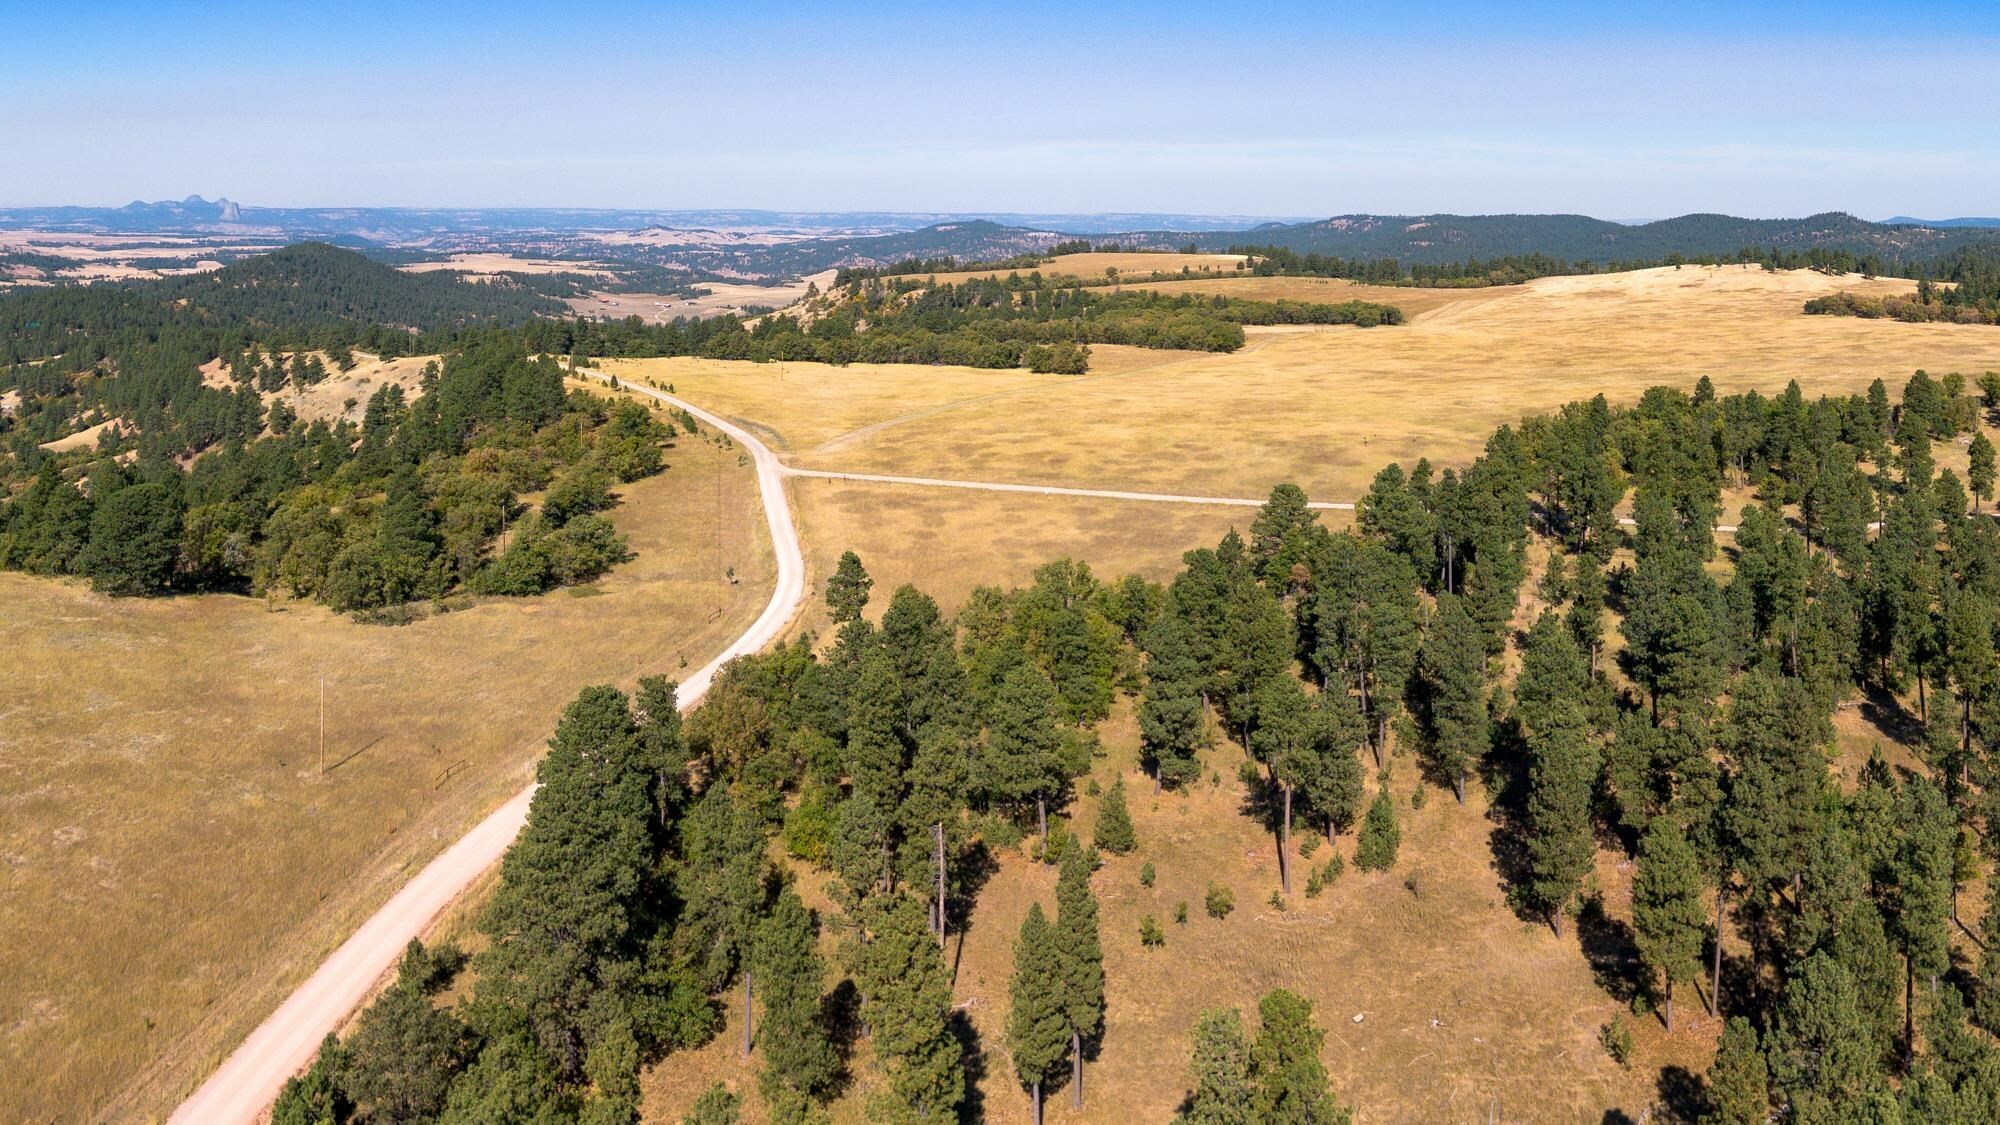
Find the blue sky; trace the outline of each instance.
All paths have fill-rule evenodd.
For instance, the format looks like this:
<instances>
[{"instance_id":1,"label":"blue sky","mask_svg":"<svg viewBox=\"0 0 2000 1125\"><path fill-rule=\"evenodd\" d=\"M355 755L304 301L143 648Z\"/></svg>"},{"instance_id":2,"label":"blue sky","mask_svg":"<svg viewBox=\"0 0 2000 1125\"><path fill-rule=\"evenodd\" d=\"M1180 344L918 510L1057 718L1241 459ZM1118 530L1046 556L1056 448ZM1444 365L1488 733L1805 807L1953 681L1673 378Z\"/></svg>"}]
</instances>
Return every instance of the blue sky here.
<instances>
[{"instance_id":1,"label":"blue sky","mask_svg":"<svg viewBox=\"0 0 2000 1125\"><path fill-rule=\"evenodd\" d=\"M1867 216L2000 214L2000 3L1921 3L1426 3L936 3L700 4L352 3L297 14L275 5L0 1L0 204L115 203L199 193L270 205L733 207L829 210L1169 211L1267 215L1402 212L1576 211L1625 220L1708 210L1775 217L1838 208Z\"/></svg>"}]
</instances>

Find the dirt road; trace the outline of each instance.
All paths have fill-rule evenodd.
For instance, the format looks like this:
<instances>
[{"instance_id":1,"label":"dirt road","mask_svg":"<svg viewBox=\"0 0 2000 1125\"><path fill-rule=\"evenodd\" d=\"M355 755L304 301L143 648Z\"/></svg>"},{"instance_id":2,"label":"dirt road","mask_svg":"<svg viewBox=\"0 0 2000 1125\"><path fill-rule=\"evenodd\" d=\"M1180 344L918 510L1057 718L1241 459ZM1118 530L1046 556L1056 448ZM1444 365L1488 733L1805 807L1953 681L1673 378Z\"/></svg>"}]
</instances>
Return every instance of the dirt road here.
<instances>
[{"instance_id":1,"label":"dirt road","mask_svg":"<svg viewBox=\"0 0 2000 1125\"><path fill-rule=\"evenodd\" d=\"M498 862L525 823L534 790L532 786L513 797L423 869L367 921L265 1020L169 1119L178 1125L231 1125L256 1122L275 1099L285 1081L308 1065L324 1035L340 1026L398 960L405 946L487 869ZM753 457L776 564L777 579L769 603L752 625L719 655L683 680L678 698L684 711L697 705L724 662L764 649L793 617L806 596L805 562L784 488L782 465L771 451L745 430L679 399L645 386L625 383L629 389L686 410L739 443Z\"/></svg>"}]
</instances>

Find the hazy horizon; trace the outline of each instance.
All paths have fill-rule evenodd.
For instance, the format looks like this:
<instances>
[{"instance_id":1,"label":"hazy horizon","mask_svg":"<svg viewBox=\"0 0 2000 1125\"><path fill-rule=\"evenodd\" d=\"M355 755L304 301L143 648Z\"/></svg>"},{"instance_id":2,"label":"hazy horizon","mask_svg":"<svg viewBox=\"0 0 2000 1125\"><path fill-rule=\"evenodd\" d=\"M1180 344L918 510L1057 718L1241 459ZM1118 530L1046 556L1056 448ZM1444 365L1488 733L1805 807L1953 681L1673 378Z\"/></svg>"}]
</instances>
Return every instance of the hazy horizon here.
<instances>
[{"instance_id":1,"label":"hazy horizon","mask_svg":"<svg viewBox=\"0 0 2000 1125\"><path fill-rule=\"evenodd\" d=\"M19 156L0 171L0 197L19 207L182 198L196 185L259 206L1176 214L1238 215L1579 213L1623 220L1699 212L1786 218L1837 209L1868 217L1989 215L2000 209L2000 133L1968 127L1965 107L1982 105L2000 37L2000 9L1974 2L1769 4L1747 13L1720 3L1504 7L1443 0L1383 23L1362 5L1024 5L939 9L887 5L523 4L359 5L273 17L256 5L218 4L183 10L121 2L26 8L13 13L0 145Z\"/></svg>"}]
</instances>

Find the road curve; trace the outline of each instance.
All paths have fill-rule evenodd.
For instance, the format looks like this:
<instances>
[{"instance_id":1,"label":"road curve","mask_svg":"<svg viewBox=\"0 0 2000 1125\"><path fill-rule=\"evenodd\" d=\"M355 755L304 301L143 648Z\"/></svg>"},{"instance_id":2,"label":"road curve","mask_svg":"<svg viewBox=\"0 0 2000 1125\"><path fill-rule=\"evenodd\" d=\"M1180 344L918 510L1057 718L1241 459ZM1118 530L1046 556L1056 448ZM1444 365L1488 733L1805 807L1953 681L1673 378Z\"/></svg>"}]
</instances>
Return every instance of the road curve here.
<instances>
[{"instance_id":1,"label":"road curve","mask_svg":"<svg viewBox=\"0 0 2000 1125\"><path fill-rule=\"evenodd\" d=\"M532 784L501 806L419 872L345 942L257 1028L169 1119L176 1125L248 1125L259 1120L289 1078L306 1068L324 1036L338 1027L395 964L410 939L418 935L482 873L498 861L524 825L534 790ZM702 698L720 667L729 660L759 651L776 638L802 604L806 593L805 562L785 492L783 466L769 449L745 430L695 406L650 387L621 381L619 385L685 410L743 446L753 458L778 573L772 596L757 620L717 657L682 680L678 699L683 710L690 709Z\"/></svg>"}]
</instances>

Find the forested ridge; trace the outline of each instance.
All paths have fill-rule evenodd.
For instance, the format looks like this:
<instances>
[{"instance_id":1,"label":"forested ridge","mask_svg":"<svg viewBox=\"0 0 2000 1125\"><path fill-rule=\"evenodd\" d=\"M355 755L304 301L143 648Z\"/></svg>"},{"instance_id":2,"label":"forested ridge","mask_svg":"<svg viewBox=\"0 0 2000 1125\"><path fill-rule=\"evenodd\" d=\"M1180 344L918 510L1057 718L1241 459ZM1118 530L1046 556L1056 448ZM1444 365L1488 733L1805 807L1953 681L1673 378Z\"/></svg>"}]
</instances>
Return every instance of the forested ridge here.
<instances>
[{"instance_id":1,"label":"forested ridge","mask_svg":"<svg viewBox=\"0 0 2000 1125\"><path fill-rule=\"evenodd\" d=\"M1497 430L1472 465L1383 469L1347 531L1328 531L1295 486L1279 486L1246 531L1189 553L1172 582L1100 581L1081 563L1058 560L1017 590L977 589L954 618L907 585L874 617L872 580L850 552L825 584L834 635L734 661L683 725L665 680L642 680L637 697L587 688L557 727L527 831L506 859L464 1001L432 1005L464 958L414 948L397 986L283 1095L277 1120L634 1121L640 1069L715 1035L722 1005L740 1005L760 1096L776 1121L812 1120L871 1061L871 1120L954 1119L983 1082L1085 1098L1089 1060L1117 1042L1103 996L1159 983L1104 978L1104 947L1180 940L1149 915L1134 934L1101 930L1092 882L1099 852L1147 854L1114 784L1088 833L1067 817L1116 694L1135 694L1145 770L1165 798L1204 779L1210 738L1228 738L1249 754L1250 814L1282 842L1274 886L1211 889L1203 908L1226 925L1237 893L1314 896L1347 865L1381 871L1402 861L1397 807L1370 771L1414 768L1448 799L1486 793L1510 909L1563 935L1605 909L1591 875L1600 847L1633 861L1632 960L1606 988L1667 1026L1692 1002L1727 1017L1714 1067L1671 1091L1673 1113L1710 1122L1993 1121L2000 1106L2000 896L1955 939L1957 889L1994 869L1993 793L2000 793L2000 534L1990 516L1995 452L1973 423L2000 401L1918 372L1895 405L1882 382L1847 399L1655 389L1627 408L1595 398ZM1211 1010L1192 1030L1185 1121L1343 1120L1310 1004L1282 988L1264 997L1254 1044L1238 1012ZM944 945L964 924L997 855L1058 868L1055 914L1034 906L1020 928L1001 1041L980 1043L956 1009ZM1833 771L1833 710L1860 696L1908 731L1906 761ZM1727 546L1715 535L1724 485L1756 489ZM1974 429L1966 481L1935 467L1933 447ZM689 1120L733 1120L739 1096L717 1088ZM790 888L824 880L832 908L815 916ZM1614 1019L1603 1043L1622 1062L1631 1041ZM1636 529L1615 516L1630 494Z\"/></svg>"},{"instance_id":2,"label":"forested ridge","mask_svg":"<svg viewBox=\"0 0 2000 1125\"><path fill-rule=\"evenodd\" d=\"M1397 325L1404 319L1396 307L1361 301L1330 304L1104 290L1033 273L943 285L916 278L866 278L807 299L803 311L768 314L749 324L732 316L651 326L633 317L622 321L546 320L524 325L520 331L536 351L622 357L693 355L722 359L939 364L994 368L1023 367L1072 375L1086 370L1090 343L1227 352L1243 346L1245 325L1308 324Z\"/></svg>"}]
</instances>

